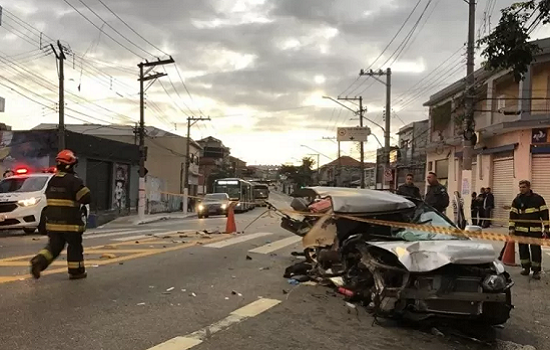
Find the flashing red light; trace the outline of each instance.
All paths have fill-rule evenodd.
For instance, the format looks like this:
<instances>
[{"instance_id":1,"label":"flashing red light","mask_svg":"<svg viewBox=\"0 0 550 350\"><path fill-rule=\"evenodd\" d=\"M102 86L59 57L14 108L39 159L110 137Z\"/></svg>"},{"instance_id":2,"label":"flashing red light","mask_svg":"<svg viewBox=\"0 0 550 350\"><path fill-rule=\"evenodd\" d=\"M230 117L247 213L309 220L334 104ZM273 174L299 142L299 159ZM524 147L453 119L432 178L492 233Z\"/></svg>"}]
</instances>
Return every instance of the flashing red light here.
<instances>
[{"instance_id":1,"label":"flashing red light","mask_svg":"<svg viewBox=\"0 0 550 350\"><path fill-rule=\"evenodd\" d=\"M15 170L15 174L19 175L26 174L30 171L29 170L25 168L20 168Z\"/></svg>"},{"instance_id":2,"label":"flashing red light","mask_svg":"<svg viewBox=\"0 0 550 350\"><path fill-rule=\"evenodd\" d=\"M52 166L52 167L47 168L44 170L42 171L45 173L55 173L57 172L57 168L56 166Z\"/></svg>"}]
</instances>

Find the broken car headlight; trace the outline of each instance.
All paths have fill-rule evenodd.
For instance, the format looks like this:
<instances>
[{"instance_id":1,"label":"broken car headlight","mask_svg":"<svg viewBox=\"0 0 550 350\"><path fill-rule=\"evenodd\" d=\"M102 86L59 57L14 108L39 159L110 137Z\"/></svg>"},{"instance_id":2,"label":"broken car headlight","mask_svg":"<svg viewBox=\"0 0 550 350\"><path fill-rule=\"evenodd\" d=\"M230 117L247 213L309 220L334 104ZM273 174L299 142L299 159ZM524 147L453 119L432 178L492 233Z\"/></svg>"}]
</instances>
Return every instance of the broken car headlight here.
<instances>
[{"instance_id":1,"label":"broken car headlight","mask_svg":"<svg viewBox=\"0 0 550 350\"><path fill-rule=\"evenodd\" d=\"M506 287L507 283L506 278L502 275L490 275L485 278L485 279L482 284L482 286L485 291L492 292L498 292L503 291Z\"/></svg>"}]
</instances>

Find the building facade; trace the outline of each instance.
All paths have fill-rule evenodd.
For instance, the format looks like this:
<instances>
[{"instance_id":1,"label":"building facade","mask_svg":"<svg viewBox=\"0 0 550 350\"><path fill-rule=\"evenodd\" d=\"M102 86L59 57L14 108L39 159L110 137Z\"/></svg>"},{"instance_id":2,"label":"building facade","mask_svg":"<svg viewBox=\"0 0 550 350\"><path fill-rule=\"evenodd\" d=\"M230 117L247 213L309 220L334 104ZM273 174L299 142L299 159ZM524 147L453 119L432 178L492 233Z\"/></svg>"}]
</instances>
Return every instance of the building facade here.
<instances>
[{"instance_id":1,"label":"building facade","mask_svg":"<svg viewBox=\"0 0 550 350\"><path fill-rule=\"evenodd\" d=\"M428 142L429 130L429 119L413 122L403 127L397 132L399 148L397 151L397 157L393 165L395 169L396 185L399 186L405 183L406 175L410 173L414 175L415 185L419 187L421 194L425 193L426 188L425 184L426 162L426 147Z\"/></svg>"},{"instance_id":2,"label":"building facade","mask_svg":"<svg viewBox=\"0 0 550 350\"><path fill-rule=\"evenodd\" d=\"M90 207L91 213L111 213L115 215L126 214L137 208L138 192L139 148L138 146L92 136L66 131L65 141L67 148L74 151L79 160L75 170L78 175L90 189L92 196ZM0 171L24 167L32 171L40 171L51 166L55 165L55 159L58 149L58 132L56 128L51 130L13 131L0 131Z\"/></svg>"},{"instance_id":3,"label":"building facade","mask_svg":"<svg viewBox=\"0 0 550 350\"><path fill-rule=\"evenodd\" d=\"M173 211L177 211L181 209L184 184L185 174L185 163L187 142L187 138L153 127L145 127L145 135L146 157L145 168L147 169L146 184L147 204L146 211L150 213ZM66 125L66 129L86 135L93 135L104 139L113 140L136 146L139 142L136 128L126 125L100 125L90 124L74 125ZM202 152L202 147L191 139L190 156L189 179L190 194L195 195L198 189L199 177L199 164ZM33 129L51 129L57 126L50 124L41 124Z\"/></svg>"},{"instance_id":4,"label":"building facade","mask_svg":"<svg viewBox=\"0 0 550 350\"><path fill-rule=\"evenodd\" d=\"M435 171L450 193L459 192L465 199L467 217L469 217L470 199L472 192L479 192L480 187L491 187L495 200L495 209L492 216L496 219L495 224L506 225L511 203L518 192L518 181L525 179L531 181L533 190L550 201L550 139L548 135L550 127L550 39L535 41L542 49L530 67L523 81L517 83L510 72L504 71L494 73L482 70L475 71L476 85L475 122L478 141L474 151L475 155L471 172L462 169L462 123L464 112L464 102L465 80L461 80L431 96L425 106L430 108L429 131L430 135L427 151L427 171Z\"/></svg>"}]
</instances>

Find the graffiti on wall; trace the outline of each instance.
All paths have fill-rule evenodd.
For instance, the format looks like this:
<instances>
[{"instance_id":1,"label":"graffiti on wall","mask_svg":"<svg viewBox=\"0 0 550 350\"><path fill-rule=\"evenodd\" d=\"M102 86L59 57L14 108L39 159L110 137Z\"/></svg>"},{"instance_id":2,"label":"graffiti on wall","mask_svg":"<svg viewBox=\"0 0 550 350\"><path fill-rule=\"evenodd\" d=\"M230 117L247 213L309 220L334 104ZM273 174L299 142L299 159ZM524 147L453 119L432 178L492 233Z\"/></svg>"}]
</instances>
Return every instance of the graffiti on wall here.
<instances>
[{"instance_id":1,"label":"graffiti on wall","mask_svg":"<svg viewBox=\"0 0 550 350\"><path fill-rule=\"evenodd\" d=\"M49 167L50 163L50 153L52 152L51 141L48 134L36 132L24 132L0 131L0 169L2 173L8 170L12 170L19 167L25 167L35 169L43 169Z\"/></svg>"},{"instance_id":2,"label":"graffiti on wall","mask_svg":"<svg viewBox=\"0 0 550 350\"><path fill-rule=\"evenodd\" d=\"M128 191L128 171L129 173L128 165L124 164L115 164L115 175L114 179L113 204L115 209L125 209L126 207Z\"/></svg>"}]
</instances>

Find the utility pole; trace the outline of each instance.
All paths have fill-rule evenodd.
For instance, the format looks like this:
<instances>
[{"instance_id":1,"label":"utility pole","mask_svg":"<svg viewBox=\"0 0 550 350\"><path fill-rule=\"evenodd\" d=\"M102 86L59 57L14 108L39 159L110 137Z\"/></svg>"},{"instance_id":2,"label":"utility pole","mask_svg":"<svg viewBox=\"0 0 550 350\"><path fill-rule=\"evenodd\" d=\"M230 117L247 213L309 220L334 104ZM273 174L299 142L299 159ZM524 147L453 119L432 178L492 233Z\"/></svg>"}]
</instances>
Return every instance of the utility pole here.
<instances>
[{"instance_id":1,"label":"utility pole","mask_svg":"<svg viewBox=\"0 0 550 350\"><path fill-rule=\"evenodd\" d=\"M184 172L185 170L184 177L184 181L183 186L184 196L185 200L189 194L189 180L190 158L191 134L191 128L196 122L201 121L211 121L210 117L205 118L203 117L187 117L187 127L186 150L185 163ZM186 203L183 204L186 206Z\"/></svg>"},{"instance_id":2,"label":"utility pole","mask_svg":"<svg viewBox=\"0 0 550 350\"><path fill-rule=\"evenodd\" d=\"M390 143L391 121L391 88L392 90L391 79L392 73L391 68L387 68L386 71L380 70L376 71L370 70L366 71L361 68L359 75L362 76L366 75L367 76L373 77L373 78L386 86L386 112L384 134L384 160L385 168L389 168ZM386 75L386 81L379 79L378 76L383 76Z\"/></svg>"},{"instance_id":3,"label":"utility pole","mask_svg":"<svg viewBox=\"0 0 550 350\"><path fill-rule=\"evenodd\" d=\"M145 139L145 116L144 118L145 103L144 98L145 92L158 78L168 75L165 73L156 73L148 74L152 69L157 66L175 63L175 62L171 56L169 59L150 62L148 61L142 62L138 64L139 69L140 95L140 110L139 133L139 148L140 154L139 185L138 210L139 219L143 220L145 213L145 202L146 198L145 194L146 190L145 185L145 162L146 158ZM144 87L144 82L151 81L146 89ZM146 72L143 68L147 68Z\"/></svg>"},{"instance_id":4,"label":"utility pole","mask_svg":"<svg viewBox=\"0 0 550 350\"><path fill-rule=\"evenodd\" d=\"M336 141L337 143L338 149L337 153L338 161L338 166L336 178L336 187L339 187L341 184L342 161L341 158L341 145L340 141ZM323 140L330 140L334 142L334 140L337 140L337 137L322 137Z\"/></svg>"},{"instance_id":5,"label":"utility pole","mask_svg":"<svg viewBox=\"0 0 550 350\"><path fill-rule=\"evenodd\" d=\"M473 148L477 142L475 132L474 108L475 88L474 66L475 62L475 54L474 50L475 46L475 26L476 4L475 0L464 0L469 6L469 24L467 50L467 66L466 89L465 101L466 113L464 120L463 147L463 170L472 170Z\"/></svg>"},{"instance_id":6,"label":"utility pole","mask_svg":"<svg viewBox=\"0 0 550 350\"><path fill-rule=\"evenodd\" d=\"M60 151L66 148L65 139L65 132L64 109L64 61L66 58L63 46L59 40L57 42L57 46L59 49L59 54L52 43L50 45L58 61L59 73L58 71L59 83L59 111L58 134L58 150Z\"/></svg>"},{"instance_id":7,"label":"utility pole","mask_svg":"<svg viewBox=\"0 0 550 350\"><path fill-rule=\"evenodd\" d=\"M362 96L358 96L360 97L338 97L338 100L353 101L359 101L359 111L358 111L360 123L360 127L364 127L363 116L365 110L363 108L363 100ZM365 187L365 175L364 152L364 143L362 140L360 143L360 156L361 168L360 166L361 172L361 188L364 189Z\"/></svg>"}]
</instances>

